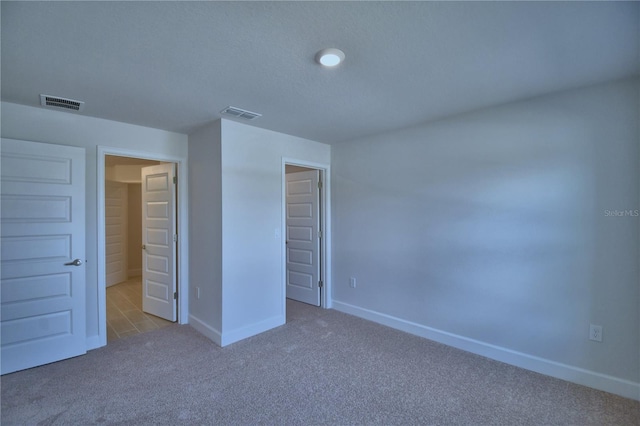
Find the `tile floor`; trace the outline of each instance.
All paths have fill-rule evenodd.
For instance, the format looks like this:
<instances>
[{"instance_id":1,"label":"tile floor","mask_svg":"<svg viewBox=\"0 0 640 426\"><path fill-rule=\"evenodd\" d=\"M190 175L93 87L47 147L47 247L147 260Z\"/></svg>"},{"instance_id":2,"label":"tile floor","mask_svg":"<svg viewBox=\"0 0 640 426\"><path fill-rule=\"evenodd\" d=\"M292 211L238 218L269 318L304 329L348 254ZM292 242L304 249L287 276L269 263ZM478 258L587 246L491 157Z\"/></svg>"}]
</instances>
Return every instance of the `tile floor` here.
<instances>
[{"instance_id":1,"label":"tile floor","mask_svg":"<svg viewBox=\"0 0 640 426\"><path fill-rule=\"evenodd\" d=\"M126 281L109 287L108 286L106 291L107 307L107 342L132 335L156 329L172 324L173 323L142 311L142 288L141 277L134 277Z\"/></svg>"}]
</instances>

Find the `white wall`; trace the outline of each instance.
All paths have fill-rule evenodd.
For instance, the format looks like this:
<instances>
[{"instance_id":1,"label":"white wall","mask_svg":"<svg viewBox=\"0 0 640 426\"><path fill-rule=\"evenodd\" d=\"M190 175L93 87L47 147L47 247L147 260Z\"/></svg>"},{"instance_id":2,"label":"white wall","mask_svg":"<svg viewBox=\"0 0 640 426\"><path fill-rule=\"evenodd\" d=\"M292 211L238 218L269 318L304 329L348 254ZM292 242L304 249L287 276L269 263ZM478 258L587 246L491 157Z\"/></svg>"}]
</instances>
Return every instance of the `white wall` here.
<instances>
[{"instance_id":1,"label":"white wall","mask_svg":"<svg viewBox=\"0 0 640 426\"><path fill-rule=\"evenodd\" d=\"M334 242L333 295L336 308L498 359L630 397L640 398L639 217L607 217L606 210L640 210L639 80L627 80L552 95L493 108L332 147ZM589 323L603 325L603 343L588 341ZM349 277L357 277L357 288L349 288Z\"/></svg>"},{"instance_id":2,"label":"white wall","mask_svg":"<svg viewBox=\"0 0 640 426\"><path fill-rule=\"evenodd\" d=\"M230 121L222 120L222 196L223 300L222 321L223 333L222 344L228 344L285 323L285 298L283 285L282 238L282 157L324 164L330 164L330 145L319 143Z\"/></svg>"},{"instance_id":3,"label":"white wall","mask_svg":"<svg viewBox=\"0 0 640 426\"><path fill-rule=\"evenodd\" d=\"M82 147L86 148L86 211L87 225L86 229L87 313L87 334L90 348L99 345L98 328L97 229L97 145L148 152L150 157L167 155L186 158L188 153L187 135L89 117L74 113L61 112L43 108L38 108L2 102L1 107L1 137Z\"/></svg>"},{"instance_id":4,"label":"white wall","mask_svg":"<svg viewBox=\"0 0 640 426\"><path fill-rule=\"evenodd\" d=\"M105 167L105 176L107 180L111 180L124 183L141 183L141 168L144 166L138 165L122 165L118 164L110 167Z\"/></svg>"},{"instance_id":5,"label":"white wall","mask_svg":"<svg viewBox=\"0 0 640 426\"><path fill-rule=\"evenodd\" d=\"M190 306L190 325L223 346L283 324L285 320L285 296L283 292L282 247L282 157L325 164L330 163L330 147L327 145L226 120L219 120L205 126L189 135L190 203L190 275L191 283ZM200 299L196 297L196 289L200 287Z\"/></svg>"},{"instance_id":6,"label":"white wall","mask_svg":"<svg viewBox=\"0 0 640 426\"><path fill-rule=\"evenodd\" d=\"M190 254L189 263L191 284L189 297L190 315L190 324L204 334L219 344L222 331L222 261L221 152L221 121L216 121L203 127L189 135L189 185L190 201L189 212L190 234ZM200 299L197 298L197 288L200 288Z\"/></svg>"}]
</instances>

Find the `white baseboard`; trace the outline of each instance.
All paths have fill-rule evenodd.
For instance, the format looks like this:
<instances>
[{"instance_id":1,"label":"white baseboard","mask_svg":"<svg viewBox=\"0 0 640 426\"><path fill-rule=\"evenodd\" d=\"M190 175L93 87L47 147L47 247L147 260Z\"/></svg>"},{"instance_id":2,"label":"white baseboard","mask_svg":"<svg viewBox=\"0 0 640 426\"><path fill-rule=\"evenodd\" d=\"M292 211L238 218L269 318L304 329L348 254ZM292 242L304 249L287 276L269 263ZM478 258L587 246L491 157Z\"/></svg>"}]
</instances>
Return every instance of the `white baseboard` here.
<instances>
[{"instance_id":1,"label":"white baseboard","mask_svg":"<svg viewBox=\"0 0 640 426\"><path fill-rule=\"evenodd\" d=\"M279 315L268 319L230 332L222 333L208 325L198 318L189 314L189 323L193 328L218 345L223 347L228 345L271 329L285 324L285 316Z\"/></svg>"},{"instance_id":2,"label":"white baseboard","mask_svg":"<svg viewBox=\"0 0 640 426\"><path fill-rule=\"evenodd\" d=\"M251 325L247 326L228 332L222 333L222 342L221 346L225 346L266 331L285 324L286 320L282 314L277 316L273 317Z\"/></svg>"},{"instance_id":3,"label":"white baseboard","mask_svg":"<svg viewBox=\"0 0 640 426\"><path fill-rule=\"evenodd\" d=\"M194 329L202 334L211 340L218 345L222 347L222 336L219 331L203 322L203 321L192 315L189 315L189 323Z\"/></svg>"},{"instance_id":4,"label":"white baseboard","mask_svg":"<svg viewBox=\"0 0 640 426\"><path fill-rule=\"evenodd\" d=\"M333 300L333 309L365 319L466 351L522 368L575 383L636 400L640 400L640 383L630 381L568 365L504 348L436 329L364 308Z\"/></svg>"}]
</instances>

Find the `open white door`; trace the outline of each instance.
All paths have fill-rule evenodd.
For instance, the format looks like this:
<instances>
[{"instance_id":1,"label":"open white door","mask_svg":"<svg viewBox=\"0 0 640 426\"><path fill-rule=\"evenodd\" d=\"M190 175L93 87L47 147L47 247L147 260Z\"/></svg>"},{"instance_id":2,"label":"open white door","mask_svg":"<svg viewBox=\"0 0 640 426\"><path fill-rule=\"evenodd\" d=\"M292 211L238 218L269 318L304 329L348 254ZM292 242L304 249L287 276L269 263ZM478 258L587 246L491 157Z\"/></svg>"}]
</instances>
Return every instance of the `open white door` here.
<instances>
[{"instance_id":1,"label":"open white door","mask_svg":"<svg viewBox=\"0 0 640 426\"><path fill-rule=\"evenodd\" d=\"M320 246L319 223L319 199L318 194L319 170L314 170L286 174L286 225L287 229L286 252L286 297L292 299L320 307Z\"/></svg>"},{"instance_id":2,"label":"open white door","mask_svg":"<svg viewBox=\"0 0 640 426\"><path fill-rule=\"evenodd\" d=\"M174 179L175 175L174 164L169 163L142 168L142 244L143 249L142 256L143 311L174 322L177 320L177 290L176 267L176 220L175 211L176 195Z\"/></svg>"},{"instance_id":3,"label":"open white door","mask_svg":"<svg viewBox=\"0 0 640 426\"><path fill-rule=\"evenodd\" d=\"M1 144L1 336L1 373L4 374L80 355L86 353L85 242L85 149L75 147L2 139Z\"/></svg>"}]
</instances>

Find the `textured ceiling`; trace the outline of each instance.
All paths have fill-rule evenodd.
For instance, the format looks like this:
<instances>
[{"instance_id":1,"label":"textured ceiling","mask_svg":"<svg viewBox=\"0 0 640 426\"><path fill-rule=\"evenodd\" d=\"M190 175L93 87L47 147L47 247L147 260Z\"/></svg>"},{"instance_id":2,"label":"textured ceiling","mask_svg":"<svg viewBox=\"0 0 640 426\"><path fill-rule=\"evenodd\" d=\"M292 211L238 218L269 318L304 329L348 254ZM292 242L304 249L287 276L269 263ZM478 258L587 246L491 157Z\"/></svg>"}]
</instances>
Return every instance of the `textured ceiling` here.
<instances>
[{"instance_id":1,"label":"textured ceiling","mask_svg":"<svg viewBox=\"0 0 640 426\"><path fill-rule=\"evenodd\" d=\"M228 104L260 113L264 116L247 124L328 143L335 143L489 106L640 73L640 3L632 2L219 2L1 2L1 96L3 101L38 106L40 93L83 100L87 105L81 114L185 133L221 116L219 112ZM346 53L346 61L335 70L324 69L314 63L314 54L323 47L338 47Z\"/></svg>"}]
</instances>

